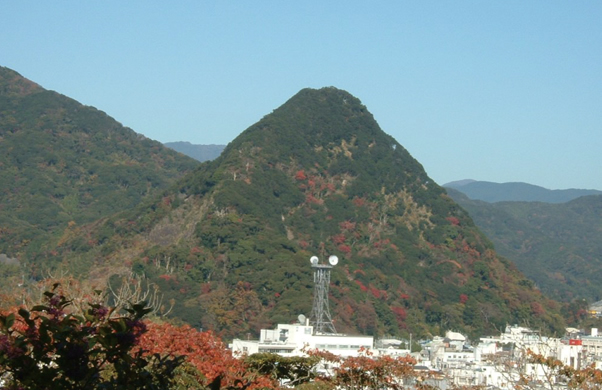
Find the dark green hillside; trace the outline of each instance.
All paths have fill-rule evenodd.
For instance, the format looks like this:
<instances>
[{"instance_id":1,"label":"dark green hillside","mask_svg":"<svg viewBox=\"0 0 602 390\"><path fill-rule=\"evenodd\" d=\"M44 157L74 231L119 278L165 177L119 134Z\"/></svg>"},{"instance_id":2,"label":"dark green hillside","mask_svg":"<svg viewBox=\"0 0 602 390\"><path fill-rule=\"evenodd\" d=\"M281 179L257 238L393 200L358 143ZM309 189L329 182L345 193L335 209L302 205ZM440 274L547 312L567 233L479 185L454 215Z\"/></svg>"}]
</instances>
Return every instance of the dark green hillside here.
<instances>
[{"instance_id":1,"label":"dark green hillside","mask_svg":"<svg viewBox=\"0 0 602 390\"><path fill-rule=\"evenodd\" d=\"M66 96L44 89L7 68L0 67L0 184L0 253L26 261L31 253L39 257L48 250L44 243L54 235L60 236L66 228L72 229L80 225L137 205L141 200L167 186L197 165L195 161L182 156L123 126L104 113L92 107L84 106Z\"/></svg>"},{"instance_id":2,"label":"dark green hillside","mask_svg":"<svg viewBox=\"0 0 602 390\"><path fill-rule=\"evenodd\" d=\"M469 212L475 222L494 243L497 251L511 260L548 295L561 300L569 301L576 298L585 298L592 302L602 299L602 220L602 196L598 195L585 196L566 203L554 204L535 202L501 202L493 204L471 200L459 193L449 190L450 195Z\"/></svg>"},{"instance_id":3,"label":"dark green hillside","mask_svg":"<svg viewBox=\"0 0 602 390\"><path fill-rule=\"evenodd\" d=\"M305 89L238 136L215 161L203 164L147 207L139 207L82 230L93 245L82 252L77 246L77 237L57 249L59 259L94 259L97 268L107 275L120 264L155 278L167 297L177 303L173 314L199 327L215 329L233 337L279 322L293 322L299 313L310 314L313 281L308 258L336 254L342 259L333 272L332 307L338 331L378 334L437 334L449 328L471 333L494 332L507 323L524 323L550 330L559 330L563 326L555 303L545 299L511 264L497 257L490 242L476 229L471 219L424 171L421 165L395 140L384 132L358 99L337 88Z\"/></svg>"}]
</instances>

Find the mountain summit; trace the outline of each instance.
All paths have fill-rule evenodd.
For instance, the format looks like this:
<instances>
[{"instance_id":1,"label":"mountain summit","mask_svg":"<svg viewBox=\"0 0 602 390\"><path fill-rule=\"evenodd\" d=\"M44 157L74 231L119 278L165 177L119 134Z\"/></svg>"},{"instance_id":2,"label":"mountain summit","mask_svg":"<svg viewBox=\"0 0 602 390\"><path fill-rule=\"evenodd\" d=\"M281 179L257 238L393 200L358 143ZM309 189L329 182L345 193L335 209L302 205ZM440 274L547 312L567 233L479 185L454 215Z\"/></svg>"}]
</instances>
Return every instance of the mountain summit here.
<instances>
[{"instance_id":1,"label":"mountain summit","mask_svg":"<svg viewBox=\"0 0 602 390\"><path fill-rule=\"evenodd\" d=\"M279 322L287 322L310 312L313 286L309 258L315 254L323 260L334 253L342 260L332 270L331 304L337 331L376 334L437 334L452 327L476 334L510 323L529 321L531 325L557 330L562 324L554 303L545 299L510 263L498 257L487 240L475 227L468 215L425 172L423 168L396 140L383 132L361 101L344 91L331 88L305 89L238 136L216 160L205 163L152 203L112 218L88 231L88 239L98 244L84 254L67 243L60 248L61 255L87 259L106 275L129 267L154 279L168 298L176 302L173 314L197 326L215 329L226 335L246 334Z\"/></svg>"}]
</instances>

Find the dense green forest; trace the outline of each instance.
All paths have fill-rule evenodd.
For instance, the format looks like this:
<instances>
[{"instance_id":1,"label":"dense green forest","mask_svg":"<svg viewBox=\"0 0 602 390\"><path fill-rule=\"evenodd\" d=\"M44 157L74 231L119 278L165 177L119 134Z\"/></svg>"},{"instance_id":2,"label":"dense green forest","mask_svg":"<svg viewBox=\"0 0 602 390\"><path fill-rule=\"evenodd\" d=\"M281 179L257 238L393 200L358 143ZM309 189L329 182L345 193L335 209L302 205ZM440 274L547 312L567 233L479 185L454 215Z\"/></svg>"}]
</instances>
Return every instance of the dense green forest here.
<instances>
[{"instance_id":1,"label":"dense green forest","mask_svg":"<svg viewBox=\"0 0 602 390\"><path fill-rule=\"evenodd\" d=\"M165 188L197 165L195 161L168 149L123 126L101 111L81 104L56 92L46 90L9 69L0 67L0 187L0 253L26 261L31 256L39 256L50 251L48 241L55 245L60 237L79 226L135 206L161 189Z\"/></svg>"},{"instance_id":2,"label":"dense green forest","mask_svg":"<svg viewBox=\"0 0 602 390\"><path fill-rule=\"evenodd\" d=\"M481 230L493 241L498 252L511 260L549 296L559 300L568 301L586 298L590 303L602 299L602 260L599 255L602 251L602 195L585 196L565 203L553 204L541 202L507 202L489 203L469 199L465 195L450 189L449 194L463 207L468 211Z\"/></svg>"},{"instance_id":3,"label":"dense green forest","mask_svg":"<svg viewBox=\"0 0 602 390\"><path fill-rule=\"evenodd\" d=\"M323 258L336 253L342 260L332 271L331 304L337 331L356 333L424 336L454 329L474 335L495 331L508 323L528 323L550 332L561 332L564 325L558 304L543 297L511 263L497 256L490 241L478 231L468 214L428 177L421 165L393 138L384 133L359 99L337 88L305 89L238 136L215 161L204 163L154 199L106 219L70 230L59 246L32 261L86 269L95 281L112 274L110 282L117 286L130 271L148 277L174 305L171 316L203 329L213 329L228 337L257 332L260 328L294 320L298 314L310 314L313 284L309 259L313 254Z\"/></svg>"},{"instance_id":4,"label":"dense green forest","mask_svg":"<svg viewBox=\"0 0 602 390\"><path fill-rule=\"evenodd\" d=\"M260 328L294 320L298 314L310 314L313 284L309 259L314 254L323 259L334 253L341 258L332 275L331 306L338 331L376 335L439 334L448 329L460 330L474 336L495 331L508 323L528 323L550 332L560 332L564 325L558 304L545 298L511 263L497 256L490 241L478 231L469 215L429 178L422 167L397 141L382 131L364 105L349 93L335 88L304 89L231 142L216 160L200 164L126 128L102 112L34 84L9 69L0 68L0 173L2 182L0 224L0 276L5 282L3 288L14 291L53 273L67 273L92 284L116 289L140 281L164 298L156 313L169 313L171 320L214 331L228 337L257 333Z\"/></svg>"}]
</instances>

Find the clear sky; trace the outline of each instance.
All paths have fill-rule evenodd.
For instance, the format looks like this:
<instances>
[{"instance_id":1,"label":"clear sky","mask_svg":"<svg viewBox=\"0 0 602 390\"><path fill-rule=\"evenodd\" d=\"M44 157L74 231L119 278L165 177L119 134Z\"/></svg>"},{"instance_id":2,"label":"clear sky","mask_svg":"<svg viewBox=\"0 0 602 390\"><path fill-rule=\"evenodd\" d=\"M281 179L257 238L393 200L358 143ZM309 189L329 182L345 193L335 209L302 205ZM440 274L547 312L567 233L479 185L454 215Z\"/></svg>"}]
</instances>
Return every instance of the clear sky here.
<instances>
[{"instance_id":1,"label":"clear sky","mask_svg":"<svg viewBox=\"0 0 602 390\"><path fill-rule=\"evenodd\" d=\"M336 86L358 97L373 114L383 130L396 138L423 166L438 184L468 178L498 182L522 181L553 189L570 188L602 189L602 1L462 1L281 1L202 1L55 1L3 0L0 27L0 65L7 66L39 84L104 111L137 132L162 142L185 141L200 144L225 144L304 87Z\"/></svg>"}]
</instances>

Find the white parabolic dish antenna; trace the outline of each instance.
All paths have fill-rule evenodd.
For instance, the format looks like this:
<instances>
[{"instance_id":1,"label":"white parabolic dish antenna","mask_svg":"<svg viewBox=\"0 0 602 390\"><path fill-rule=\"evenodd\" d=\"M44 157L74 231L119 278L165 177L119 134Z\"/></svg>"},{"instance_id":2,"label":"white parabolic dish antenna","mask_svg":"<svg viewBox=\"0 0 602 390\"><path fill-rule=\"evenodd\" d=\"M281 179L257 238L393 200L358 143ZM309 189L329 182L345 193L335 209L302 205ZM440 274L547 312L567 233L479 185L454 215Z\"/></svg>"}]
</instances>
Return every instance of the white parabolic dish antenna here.
<instances>
[{"instance_id":1,"label":"white parabolic dish antenna","mask_svg":"<svg viewBox=\"0 0 602 390\"><path fill-rule=\"evenodd\" d=\"M339 263L337 262L339 261L337 256L333 255L331 255L328 260L331 265L333 266Z\"/></svg>"},{"instance_id":2,"label":"white parabolic dish antenna","mask_svg":"<svg viewBox=\"0 0 602 390\"><path fill-rule=\"evenodd\" d=\"M310 259L310 261L312 265L316 265L317 264L319 260L317 256L312 256Z\"/></svg>"}]
</instances>

